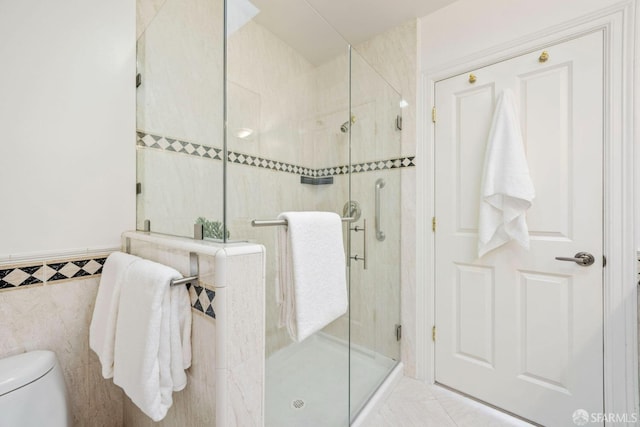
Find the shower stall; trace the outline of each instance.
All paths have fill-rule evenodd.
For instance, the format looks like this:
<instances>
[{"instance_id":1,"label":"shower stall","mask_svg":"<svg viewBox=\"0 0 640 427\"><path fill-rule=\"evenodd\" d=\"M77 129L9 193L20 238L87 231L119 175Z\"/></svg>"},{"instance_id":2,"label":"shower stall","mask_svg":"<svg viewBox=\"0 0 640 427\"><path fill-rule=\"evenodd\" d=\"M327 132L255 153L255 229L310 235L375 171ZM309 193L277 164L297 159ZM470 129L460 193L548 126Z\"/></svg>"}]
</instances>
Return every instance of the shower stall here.
<instances>
[{"instance_id":1,"label":"shower stall","mask_svg":"<svg viewBox=\"0 0 640 427\"><path fill-rule=\"evenodd\" d=\"M231 245L241 241L256 242L266 247L265 330L265 426L348 426L400 361L400 169L412 165L412 158L400 157L401 96L307 2L296 0L167 0L163 2L138 0L138 229L149 227L154 232L191 237L195 228L204 231L204 238ZM352 220L342 222L349 295L349 312L300 344L292 341L284 328L279 328L276 298L276 226L254 227L253 220L273 220L283 211L332 211Z\"/></svg>"}]
</instances>

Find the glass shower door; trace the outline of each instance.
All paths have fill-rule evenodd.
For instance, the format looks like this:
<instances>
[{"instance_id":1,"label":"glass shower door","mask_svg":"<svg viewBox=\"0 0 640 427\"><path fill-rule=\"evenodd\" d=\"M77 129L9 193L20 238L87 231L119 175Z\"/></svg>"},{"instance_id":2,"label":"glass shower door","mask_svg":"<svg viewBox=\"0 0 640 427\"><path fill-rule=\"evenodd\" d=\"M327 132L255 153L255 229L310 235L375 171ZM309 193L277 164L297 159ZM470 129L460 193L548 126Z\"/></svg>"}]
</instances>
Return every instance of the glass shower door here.
<instances>
[{"instance_id":1,"label":"glass shower door","mask_svg":"<svg viewBox=\"0 0 640 427\"><path fill-rule=\"evenodd\" d=\"M264 0L227 0L226 69L226 144L228 152L226 198L227 229L231 240L247 240L263 244L266 250L265 283L265 427L347 427L349 423L349 323L347 314L301 342L294 341L281 323L277 294L279 271L276 227L251 227L252 219L275 219L283 211L326 211L340 213L348 198L349 174L335 172L349 161L349 135L340 129L349 116L349 57L348 44L305 2L276 2ZM287 21L306 23L284 32L278 17L287 17ZM322 38L325 49L320 52L314 40Z\"/></svg>"},{"instance_id":2,"label":"glass shower door","mask_svg":"<svg viewBox=\"0 0 640 427\"><path fill-rule=\"evenodd\" d=\"M402 163L400 156L400 134L398 118L400 114L400 96L360 55L356 50L352 50L351 65L351 201L358 204L361 210L361 218L351 225L350 250L350 412L353 419L400 360L400 343L397 335L400 322L400 170Z\"/></svg>"}]
</instances>

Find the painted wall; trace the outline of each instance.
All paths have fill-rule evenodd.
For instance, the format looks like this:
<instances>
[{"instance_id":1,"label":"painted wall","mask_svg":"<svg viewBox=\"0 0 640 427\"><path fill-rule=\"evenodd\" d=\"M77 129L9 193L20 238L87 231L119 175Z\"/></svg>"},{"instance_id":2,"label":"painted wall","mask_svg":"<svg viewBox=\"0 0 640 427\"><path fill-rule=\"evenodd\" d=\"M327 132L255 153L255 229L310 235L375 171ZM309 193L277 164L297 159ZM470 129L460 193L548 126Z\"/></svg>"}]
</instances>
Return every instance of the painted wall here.
<instances>
[{"instance_id":1,"label":"painted wall","mask_svg":"<svg viewBox=\"0 0 640 427\"><path fill-rule=\"evenodd\" d=\"M135 3L131 0L119 0L112 2L66 0L59 2L27 0L0 3L0 56L3 60L0 82L0 120L4 141L0 146L0 182L2 186L2 214L0 224L0 261L17 256L112 247L117 246L121 232L135 226L135 154L134 150L135 106L133 79L135 72Z\"/></svg>"},{"instance_id":2,"label":"painted wall","mask_svg":"<svg viewBox=\"0 0 640 427\"><path fill-rule=\"evenodd\" d=\"M419 19L419 67L421 71L437 68L477 52L512 41L524 36L535 33L617 3L617 0L565 0L561 1L543 0L533 2L522 0L484 0L480 2L472 0L460 0Z\"/></svg>"},{"instance_id":3,"label":"painted wall","mask_svg":"<svg viewBox=\"0 0 640 427\"><path fill-rule=\"evenodd\" d=\"M38 349L54 350L61 365L69 395L73 425L122 426L122 393L111 384L102 381L96 356L88 348L88 330L106 249L120 246L120 233L135 226L135 103L133 79L135 74L135 3L131 0L117 0L113 2L63 0L55 3L35 0L0 2L0 54L3 64L0 74L0 123L5 139L0 146L0 182L2 197L0 220L0 316L4 320L0 336L0 357Z\"/></svg>"}]
</instances>

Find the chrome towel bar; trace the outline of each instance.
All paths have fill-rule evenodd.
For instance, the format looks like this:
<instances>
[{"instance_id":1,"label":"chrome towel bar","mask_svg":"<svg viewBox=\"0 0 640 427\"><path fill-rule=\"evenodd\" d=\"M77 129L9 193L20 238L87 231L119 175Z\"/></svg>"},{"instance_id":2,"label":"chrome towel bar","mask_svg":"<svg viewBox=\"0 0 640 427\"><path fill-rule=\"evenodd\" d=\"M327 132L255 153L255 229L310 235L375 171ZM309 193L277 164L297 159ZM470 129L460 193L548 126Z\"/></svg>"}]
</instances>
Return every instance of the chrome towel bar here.
<instances>
[{"instance_id":1,"label":"chrome towel bar","mask_svg":"<svg viewBox=\"0 0 640 427\"><path fill-rule=\"evenodd\" d=\"M287 220L282 219L268 220L257 220L255 219L251 221L251 225L254 227L280 226L287 226L288 224ZM353 222L355 218L349 217L341 217L342 222Z\"/></svg>"},{"instance_id":2,"label":"chrome towel bar","mask_svg":"<svg viewBox=\"0 0 640 427\"><path fill-rule=\"evenodd\" d=\"M199 277L198 257L196 253L190 251L189 255L190 271L191 276L186 277L179 279L174 279L170 281L170 286L175 286L188 284L192 282L197 282ZM125 243L125 251L127 254L131 254L131 238L126 236Z\"/></svg>"},{"instance_id":3,"label":"chrome towel bar","mask_svg":"<svg viewBox=\"0 0 640 427\"><path fill-rule=\"evenodd\" d=\"M171 281L170 286L175 286L180 285L187 284L191 282L197 281L198 277L197 275L195 276L191 276L180 279L175 279Z\"/></svg>"}]
</instances>

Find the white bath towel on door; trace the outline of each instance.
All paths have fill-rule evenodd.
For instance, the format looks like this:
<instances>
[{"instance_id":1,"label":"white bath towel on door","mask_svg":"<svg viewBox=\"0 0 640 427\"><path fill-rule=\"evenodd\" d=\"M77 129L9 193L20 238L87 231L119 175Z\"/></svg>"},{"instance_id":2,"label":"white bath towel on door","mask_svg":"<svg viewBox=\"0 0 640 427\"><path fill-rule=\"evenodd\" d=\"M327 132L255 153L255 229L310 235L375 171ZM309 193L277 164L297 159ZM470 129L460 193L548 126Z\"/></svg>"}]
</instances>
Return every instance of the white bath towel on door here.
<instances>
[{"instance_id":1,"label":"white bath towel on door","mask_svg":"<svg viewBox=\"0 0 640 427\"><path fill-rule=\"evenodd\" d=\"M278 229L278 239L279 277L277 283L277 298L280 309L280 326L286 326L291 337L295 342L300 342L346 313L348 305L345 253L342 237L342 222L339 215L329 212L286 212L279 215L278 219L286 219L289 225Z\"/></svg>"},{"instance_id":2,"label":"white bath towel on door","mask_svg":"<svg viewBox=\"0 0 640 427\"><path fill-rule=\"evenodd\" d=\"M481 257L488 252L512 240L516 241L525 248L529 249L529 236L525 213L531 207L535 192L529 171L513 93L509 90L504 90L498 98L489 135L485 157L479 216L479 229L478 256Z\"/></svg>"}]
</instances>

